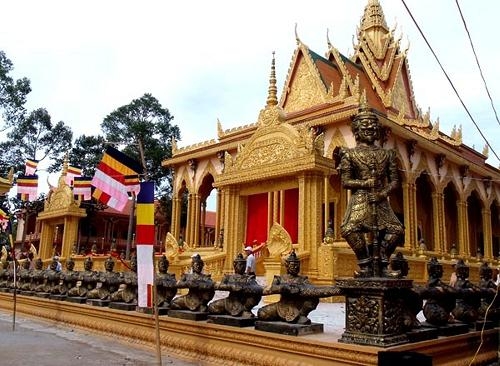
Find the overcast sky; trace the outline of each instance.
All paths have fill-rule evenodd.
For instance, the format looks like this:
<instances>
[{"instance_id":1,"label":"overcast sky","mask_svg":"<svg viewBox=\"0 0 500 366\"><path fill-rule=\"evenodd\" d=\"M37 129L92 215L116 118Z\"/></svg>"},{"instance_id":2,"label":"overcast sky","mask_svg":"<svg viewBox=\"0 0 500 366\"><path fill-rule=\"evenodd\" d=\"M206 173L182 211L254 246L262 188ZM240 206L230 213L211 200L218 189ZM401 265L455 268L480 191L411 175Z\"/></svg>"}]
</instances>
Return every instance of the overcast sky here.
<instances>
[{"instance_id":1,"label":"overcast sky","mask_svg":"<svg viewBox=\"0 0 500 366\"><path fill-rule=\"evenodd\" d=\"M75 138L83 134L94 135L100 132L100 124L106 115L146 93L151 93L174 117L173 122L180 127L182 138L177 145L181 147L217 137L216 120L220 120L224 129L255 122L266 100L272 52L276 52L276 70L280 95L296 45L294 28L296 23L299 39L317 53L323 55L327 50L327 28L332 44L347 57L352 54L353 38L368 0L250 1L93 1L29 1L17 0L3 3L0 27L0 48L14 64L14 77L29 77L33 91L28 95L28 109L46 107L54 122L62 120L73 129ZM495 150L500 156L500 129L478 70L455 0L404 0L407 4L479 126ZM402 35L402 47L409 45L409 62L416 101L423 111L431 109L431 121L439 117L441 131L449 134L454 124L463 126L463 142L481 152L485 142L463 108L400 0L380 0L390 29L396 27L395 36ZM500 92L499 43L495 32L500 10L500 0L459 0L496 108L500 108ZM491 152L488 162L498 168L499 162Z\"/></svg>"}]
</instances>

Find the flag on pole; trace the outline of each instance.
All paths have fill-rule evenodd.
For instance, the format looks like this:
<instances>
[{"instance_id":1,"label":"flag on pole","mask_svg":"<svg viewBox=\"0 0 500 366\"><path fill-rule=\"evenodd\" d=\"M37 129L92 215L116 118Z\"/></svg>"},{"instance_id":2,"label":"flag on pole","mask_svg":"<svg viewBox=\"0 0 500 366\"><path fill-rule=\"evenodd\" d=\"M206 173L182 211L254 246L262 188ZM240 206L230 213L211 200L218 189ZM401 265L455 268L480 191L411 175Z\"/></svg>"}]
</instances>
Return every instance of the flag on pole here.
<instances>
[{"instance_id":1,"label":"flag on pole","mask_svg":"<svg viewBox=\"0 0 500 366\"><path fill-rule=\"evenodd\" d=\"M91 177L87 177L83 176L85 177L76 177L74 178L73 187L73 193L75 197L75 199L79 199L80 198L83 200L90 200L92 195L91 184L92 179Z\"/></svg>"},{"instance_id":2,"label":"flag on pole","mask_svg":"<svg viewBox=\"0 0 500 366\"><path fill-rule=\"evenodd\" d=\"M25 175L30 176L30 175L34 175L36 171L38 163L38 160L32 159L27 159L25 163Z\"/></svg>"},{"instance_id":3,"label":"flag on pole","mask_svg":"<svg viewBox=\"0 0 500 366\"><path fill-rule=\"evenodd\" d=\"M105 204L119 211L123 211L128 199L127 188L125 184L125 175L138 175L142 169L139 163L111 146L108 146L104 153L103 157L97 168L91 183L96 189L94 190L93 197Z\"/></svg>"},{"instance_id":4,"label":"flag on pole","mask_svg":"<svg viewBox=\"0 0 500 366\"><path fill-rule=\"evenodd\" d=\"M132 194L138 195L141 186L140 183L139 175L126 175L125 178L125 184L127 188L127 192L129 196L132 196Z\"/></svg>"},{"instance_id":5,"label":"flag on pole","mask_svg":"<svg viewBox=\"0 0 500 366\"><path fill-rule=\"evenodd\" d=\"M82 168L74 166L69 165L67 169L65 180L65 181L68 186L72 186L75 178L78 177L80 177L82 172Z\"/></svg>"},{"instance_id":6,"label":"flag on pole","mask_svg":"<svg viewBox=\"0 0 500 366\"><path fill-rule=\"evenodd\" d=\"M38 175L19 175L17 179L17 197L23 201L33 201L37 198L38 182Z\"/></svg>"},{"instance_id":7,"label":"flag on pole","mask_svg":"<svg viewBox=\"0 0 500 366\"><path fill-rule=\"evenodd\" d=\"M138 307L153 307L153 302L152 296L153 292L154 271L153 258L153 247L155 235L154 216L154 182L142 182L140 191L137 197L137 205L136 236L138 288Z\"/></svg>"}]
</instances>

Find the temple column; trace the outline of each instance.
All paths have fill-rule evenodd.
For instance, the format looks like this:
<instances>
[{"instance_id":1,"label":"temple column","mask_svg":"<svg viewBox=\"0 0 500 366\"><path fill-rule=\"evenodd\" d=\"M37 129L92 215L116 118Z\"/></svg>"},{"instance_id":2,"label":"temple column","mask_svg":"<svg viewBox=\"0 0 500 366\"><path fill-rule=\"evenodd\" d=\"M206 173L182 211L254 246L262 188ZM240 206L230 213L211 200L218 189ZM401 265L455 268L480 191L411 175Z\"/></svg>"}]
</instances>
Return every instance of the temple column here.
<instances>
[{"instance_id":1,"label":"temple column","mask_svg":"<svg viewBox=\"0 0 500 366\"><path fill-rule=\"evenodd\" d=\"M417 230L416 225L417 221L416 202L416 186L414 182L405 182L402 184L403 190L404 216L405 237L405 241L404 248L411 251L415 251L417 249L417 236L416 234Z\"/></svg>"},{"instance_id":2,"label":"temple column","mask_svg":"<svg viewBox=\"0 0 500 366\"><path fill-rule=\"evenodd\" d=\"M491 214L491 210L488 208L483 208L482 211L483 235L483 255L486 260L494 260L493 254L492 233Z\"/></svg>"},{"instance_id":3,"label":"temple column","mask_svg":"<svg viewBox=\"0 0 500 366\"><path fill-rule=\"evenodd\" d=\"M180 227L181 205L181 201L177 194L175 194L172 199L172 216L171 221L172 219L170 231L175 238L178 239L180 234Z\"/></svg>"},{"instance_id":4,"label":"temple column","mask_svg":"<svg viewBox=\"0 0 500 366\"><path fill-rule=\"evenodd\" d=\"M310 253L309 262L309 272L312 276L317 277L318 269L318 248L322 242L323 235L321 231L322 224L321 219L322 200L324 193L323 185L324 181L322 174L306 173L298 178L299 188L299 214L298 237L299 248Z\"/></svg>"},{"instance_id":5,"label":"temple column","mask_svg":"<svg viewBox=\"0 0 500 366\"><path fill-rule=\"evenodd\" d=\"M329 183L328 176L325 176L323 180L324 180L323 186L324 188L323 201L324 213L324 220L323 225L325 233L330 219L329 200ZM332 227L335 227L335 223L332 222Z\"/></svg>"},{"instance_id":6,"label":"temple column","mask_svg":"<svg viewBox=\"0 0 500 366\"><path fill-rule=\"evenodd\" d=\"M201 246L205 246L210 243L205 242L205 230L206 212L206 200L202 202L200 202L201 209L200 216L201 214L200 222L200 229L197 231L199 236Z\"/></svg>"},{"instance_id":7,"label":"temple column","mask_svg":"<svg viewBox=\"0 0 500 366\"><path fill-rule=\"evenodd\" d=\"M241 245L244 239L244 229L246 224L245 219L245 215L243 211L244 207L242 199L239 195L239 189L235 187L229 187L224 189L225 194L223 211L230 214L224 215L223 225L224 231L224 243L225 241L224 249L226 253L226 260L224 266L224 271L229 272L233 271L232 261L241 250Z\"/></svg>"},{"instance_id":8,"label":"temple column","mask_svg":"<svg viewBox=\"0 0 500 366\"><path fill-rule=\"evenodd\" d=\"M281 223L281 212L279 203L280 201L280 193L279 191L275 191L273 192L269 192L268 199L268 203L272 203L272 205L268 206L269 208L269 212L273 212L269 222L268 232L272 226L274 222Z\"/></svg>"},{"instance_id":9,"label":"temple column","mask_svg":"<svg viewBox=\"0 0 500 366\"><path fill-rule=\"evenodd\" d=\"M433 246L433 250L438 252L442 256L446 251L445 225L444 210L444 196L442 191L436 192L436 191L432 193L433 213L433 235L434 241Z\"/></svg>"},{"instance_id":10,"label":"temple column","mask_svg":"<svg viewBox=\"0 0 500 366\"><path fill-rule=\"evenodd\" d=\"M458 245L459 255L463 257L470 257L469 241L468 234L469 236L468 223L467 202L460 199L457 203L457 208L458 218L457 216L458 224Z\"/></svg>"},{"instance_id":11,"label":"temple column","mask_svg":"<svg viewBox=\"0 0 500 366\"><path fill-rule=\"evenodd\" d=\"M216 213L215 234L215 241L216 239L218 245L220 246L219 240L220 234L222 228L223 216L224 218L223 212L223 208L224 194L222 193L220 188L217 189L216 204Z\"/></svg>"},{"instance_id":12,"label":"temple column","mask_svg":"<svg viewBox=\"0 0 500 366\"><path fill-rule=\"evenodd\" d=\"M200 227L201 211L201 207L200 196L197 194L193 194L193 198L192 207L193 209L190 218L193 222L193 226L191 231L192 233L192 240L191 242L195 248L200 246Z\"/></svg>"}]
</instances>

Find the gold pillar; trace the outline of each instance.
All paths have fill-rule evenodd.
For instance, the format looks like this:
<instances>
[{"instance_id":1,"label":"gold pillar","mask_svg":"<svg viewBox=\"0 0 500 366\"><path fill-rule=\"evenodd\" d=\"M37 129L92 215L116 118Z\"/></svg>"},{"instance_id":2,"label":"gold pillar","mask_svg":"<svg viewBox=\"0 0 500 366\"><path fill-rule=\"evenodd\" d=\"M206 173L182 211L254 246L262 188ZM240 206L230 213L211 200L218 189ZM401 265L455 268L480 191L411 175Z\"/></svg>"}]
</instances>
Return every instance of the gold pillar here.
<instances>
[{"instance_id":1,"label":"gold pillar","mask_svg":"<svg viewBox=\"0 0 500 366\"><path fill-rule=\"evenodd\" d=\"M181 227L180 229L181 203L181 199L177 196L179 195L175 194L172 200L172 216L171 221L172 219L170 230L173 236L178 240L179 239L180 231Z\"/></svg>"},{"instance_id":2,"label":"gold pillar","mask_svg":"<svg viewBox=\"0 0 500 366\"><path fill-rule=\"evenodd\" d=\"M433 216L433 230L434 246L433 250L438 252L441 255L446 253L445 227L444 208L444 196L441 190L440 192L432 192Z\"/></svg>"},{"instance_id":3,"label":"gold pillar","mask_svg":"<svg viewBox=\"0 0 500 366\"><path fill-rule=\"evenodd\" d=\"M244 239L244 234L241 226L244 225L244 216L242 210L242 200L239 196L239 190L235 187L228 187L224 189L225 194L224 199L224 208L223 206L224 216L223 226L224 228L224 249L226 253L226 259L224 266L224 271L231 272L233 271L232 264L233 260L241 250L241 245Z\"/></svg>"},{"instance_id":4,"label":"gold pillar","mask_svg":"<svg viewBox=\"0 0 500 366\"><path fill-rule=\"evenodd\" d=\"M200 224L201 216L201 203L199 194L193 194L193 198L192 209L193 207L192 215L191 219L193 220L192 237L193 241L192 242L195 248L200 246L200 228L201 222Z\"/></svg>"},{"instance_id":5,"label":"gold pillar","mask_svg":"<svg viewBox=\"0 0 500 366\"><path fill-rule=\"evenodd\" d=\"M310 255L309 260L309 275L317 278L318 268L318 249L322 242L323 234L321 231L321 214L322 200L324 192L323 187L324 180L322 174L306 173L298 178L299 186L299 213L303 213L299 215L298 238L299 248L304 251L308 251Z\"/></svg>"},{"instance_id":6,"label":"gold pillar","mask_svg":"<svg viewBox=\"0 0 500 366\"><path fill-rule=\"evenodd\" d=\"M324 220L323 225L325 233L330 219L329 200L329 192L328 194L329 187L329 183L328 176L325 176L323 185L324 187L323 205L324 207ZM336 224L332 222L332 226L333 228Z\"/></svg>"},{"instance_id":7,"label":"gold pillar","mask_svg":"<svg viewBox=\"0 0 500 366\"><path fill-rule=\"evenodd\" d=\"M483 241L484 251L483 255L485 259L490 261L494 259L493 254L492 234L491 215L491 211L488 207L482 210L483 235Z\"/></svg>"},{"instance_id":8,"label":"gold pillar","mask_svg":"<svg viewBox=\"0 0 500 366\"><path fill-rule=\"evenodd\" d=\"M283 208L280 205L280 193L279 191L275 191L270 193L272 197L272 216L271 227L274 222L280 223L281 225L281 213Z\"/></svg>"},{"instance_id":9,"label":"gold pillar","mask_svg":"<svg viewBox=\"0 0 500 366\"><path fill-rule=\"evenodd\" d=\"M458 235L459 255L463 257L470 257L469 241L468 234L469 234L468 227L468 223L467 202L461 199L457 201L458 225Z\"/></svg>"},{"instance_id":10,"label":"gold pillar","mask_svg":"<svg viewBox=\"0 0 500 366\"><path fill-rule=\"evenodd\" d=\"M405 243L404 245L405 249L413 251L417 249L417 245L416 224L417 220L416 203L416 186L414 182L405 182L402 184L403 190L404 218L405 234Z\"/></svg>"}]
</instances>

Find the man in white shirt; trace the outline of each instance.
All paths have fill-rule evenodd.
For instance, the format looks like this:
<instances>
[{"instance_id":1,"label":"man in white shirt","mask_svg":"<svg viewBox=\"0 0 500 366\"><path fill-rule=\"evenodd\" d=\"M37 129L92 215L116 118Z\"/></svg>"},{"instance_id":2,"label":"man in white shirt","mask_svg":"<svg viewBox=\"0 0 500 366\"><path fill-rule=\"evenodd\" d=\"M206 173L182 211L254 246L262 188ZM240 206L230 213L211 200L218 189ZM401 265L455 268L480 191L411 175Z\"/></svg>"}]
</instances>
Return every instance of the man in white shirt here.
<instances>
[{"instance_id":1,"label":"man in white shirt","mask_svg":"<svg viewBox=\"0 0 500 366\"><path fill-rule=\"evenodd\" d=\"M245 273L249 275L255 275L256 265L255 261L255 257L253 253L253 248L250 246L246 246L245 251L247 256L246 261L246 269Z\"/></svg>"}]
</instances>

